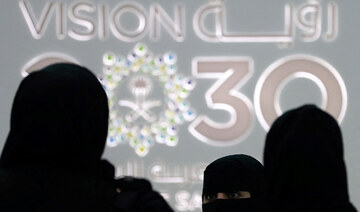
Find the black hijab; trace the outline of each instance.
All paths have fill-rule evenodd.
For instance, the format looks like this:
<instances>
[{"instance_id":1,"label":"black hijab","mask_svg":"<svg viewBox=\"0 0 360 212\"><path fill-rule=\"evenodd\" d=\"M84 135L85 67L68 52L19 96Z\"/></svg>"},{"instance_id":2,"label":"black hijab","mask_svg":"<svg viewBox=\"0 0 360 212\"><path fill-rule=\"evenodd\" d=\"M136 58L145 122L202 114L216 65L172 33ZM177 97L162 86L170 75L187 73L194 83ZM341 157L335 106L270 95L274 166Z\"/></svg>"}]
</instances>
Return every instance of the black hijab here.
<instances>
[{"instance_id":1,"label":"black hijab","mask_svg":"<svg viewBox=\"0 0 360 212\"><path fill-rule=\"evenodd\" d=\"M267 199L273 211L280 212L280 211L333 212L339 212L356 211L349 201L347 186L346 172L343 153L343 148L341 132L337 122L332 116L312 105L306 105L299 108L286 112L274 122L267 136L264 155L264 161L266 181L266 193Z\"/></svg>"},{"instance_id":2,"label":"black hijab","mask_svg":"<svg viewBox=\"0 0 360 212\"><path fill-rule=\"evenodd\" d=\"M109 112L106 94L95 75L85 68L72 64L55 64L38 71L32 73L21 82L15 97L11 114L11 122L10 131L0 159L0 167L7 169L20 166L46 166L88 173L98 167L103 152L107 134L108 124L108 114Z\"/></svg>"},{"instance_id":3,"label":"black hijab","mask_svg":"<svg viewBox=\"0 0 360 212\"><path fill-rule=\"evenodd\" d=\"M203 194L215 194L221 192L249 191L251 195L251 198L245 199L218 199L209 203L203 204L203 212L220 211L224 212L229 211L263 211L264 177L264 168L260 162L248 155L239 154L235 155L226 156L216 160L207 166L204 172Z\"/></svg>"}]
</instances>

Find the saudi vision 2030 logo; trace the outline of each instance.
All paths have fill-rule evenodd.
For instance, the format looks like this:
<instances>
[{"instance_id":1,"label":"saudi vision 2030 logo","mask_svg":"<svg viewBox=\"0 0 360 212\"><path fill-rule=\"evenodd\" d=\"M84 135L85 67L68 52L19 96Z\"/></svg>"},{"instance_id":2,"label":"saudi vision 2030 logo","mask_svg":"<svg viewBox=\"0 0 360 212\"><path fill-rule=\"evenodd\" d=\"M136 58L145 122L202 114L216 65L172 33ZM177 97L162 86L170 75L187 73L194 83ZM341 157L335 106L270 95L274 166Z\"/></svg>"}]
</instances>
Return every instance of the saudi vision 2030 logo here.
<instances>
[{"instance_id":1,"label":"saudi vision 2030 logo","mask_svg":"<svg viewBox=\"0 0 360 212\"><path fill-rule=\"evenodd\" d=\"M101 81L108 96L110 112L109 129L107 141L108 147L115 147L121 144L128 143L135 150L136 154L142 157L146 156L149 152L150 148L156 143L163 144L173 147L177 145L179 140L178 133L178 129L179 125L193 120L196 116L187 99L196 84L192 78L177 73L177 58L175 54L170 52L160 55L154 56L145 45L140 43L135 46L133 50L126 57L118 56L113 53L105 53L103 56L103 75Z\"/></svg>"}]
</instances>

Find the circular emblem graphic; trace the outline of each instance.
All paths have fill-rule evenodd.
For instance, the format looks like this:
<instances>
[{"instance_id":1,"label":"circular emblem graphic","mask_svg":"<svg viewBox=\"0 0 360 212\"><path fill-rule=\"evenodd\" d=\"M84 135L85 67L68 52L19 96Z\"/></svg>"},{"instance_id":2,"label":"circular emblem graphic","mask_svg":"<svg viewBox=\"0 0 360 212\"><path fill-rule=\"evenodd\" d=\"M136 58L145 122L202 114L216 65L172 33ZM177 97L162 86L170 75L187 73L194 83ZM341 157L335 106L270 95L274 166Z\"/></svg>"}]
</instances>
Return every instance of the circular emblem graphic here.
<instances>
[{"instance_id":1,"label":"circular emblem graphic","mask_svg":"<svg viewBox=\"0 0 360 212\"><path fill-rule=\"evenodd\" d=\"M177 145L179 140L178 133L178 129L179 125L193 120L196 116L195 112L191 107L187 99L197 83L191 78L177 73L177 56L173 53L169 52L162 55L154 56L152 54L145 45L140 43L135 46L132 52L125 57L116 55L110 52L103 55L103 74L101 81L108 96L110 112L109 129L107 143L108 147L115 147L121 144L128 143L135 150L136 154L142 157L146 156L154 144L158 143L173 147ZM161 95L152 95L156 85L161 88ZM127 92L129 97L124 97Z\"/></svg>"}]
</instances>

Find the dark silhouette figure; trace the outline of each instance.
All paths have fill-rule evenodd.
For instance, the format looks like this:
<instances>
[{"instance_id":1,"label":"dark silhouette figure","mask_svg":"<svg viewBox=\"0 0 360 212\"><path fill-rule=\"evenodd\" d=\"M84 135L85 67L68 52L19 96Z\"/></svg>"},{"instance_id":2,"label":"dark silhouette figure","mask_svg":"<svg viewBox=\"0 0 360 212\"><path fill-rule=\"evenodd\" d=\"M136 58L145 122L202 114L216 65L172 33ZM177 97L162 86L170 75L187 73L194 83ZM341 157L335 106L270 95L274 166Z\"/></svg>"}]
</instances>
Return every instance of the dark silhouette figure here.
<instances>
[{"instance_id":1,"label":"dark silhouette figure","mask_svg":"<svg viewBox=\"0 0 360 212\"><path fill-rule=\"evenodd\" d=\"M261 163L252 157L247 155L240 154L238 155L230 155L216 160L207 166L204 172L203 195L203 203L202 207L204 212L212 212L219 211L217 212L238 211L251 212L264 211L264 168Z\"/></svg>"},{"instance_id":2,"label":"dark silhouette figure","mask_svg":"<svg viewBox=\"0 0 360 212\"><path fill-rule=\"evenodd\" d=\"M340 129L337 122L332 116L312 105L306 105L299 108L286 112L274 122L267 136L264 155L264 161L266 181L266 195L271 211L278 212L355 212L356 210L349 201L346 172L344 160L342 138Z\"/></svg>"},{"instance_id":3,"label":"dark silhouette figure","mask_svg":"<svg viewBox=\"0 0 360 212\"><path fill-rule=\"evenodd\" d=\"M108 120L108 107L106 95L101 85L95 76L85 68L76 65L66 64L56 64L39 71L32 73L21 82L15 97L11 114L11 120L10 131L0 159L1 176L0 189L0 211L39 211L108 210L111 201L115 196L116 191L112 192L113 167L108 163L100 160L103 152L107 134Z\"/></svg>"},{"instance_id":4,"label":"dark silhouette figure","mask_svg":"<svg viewBox=\"0 0 360 212\"><path fill-rule=\"evenodd\" d=\"M103 153L107 135L109 108L106 94L97 78L86 68L72 64L55 64L30 74L21 83L15 97L11 114L11 120L10 131L0 159L0 211L34 211L38 212L61 211L122 211L115 206L121 202L114 177L114 167L106 161L100 159ZM160 197L163 204L167 205L165 201Z\"/></svg>"}]
</instances>

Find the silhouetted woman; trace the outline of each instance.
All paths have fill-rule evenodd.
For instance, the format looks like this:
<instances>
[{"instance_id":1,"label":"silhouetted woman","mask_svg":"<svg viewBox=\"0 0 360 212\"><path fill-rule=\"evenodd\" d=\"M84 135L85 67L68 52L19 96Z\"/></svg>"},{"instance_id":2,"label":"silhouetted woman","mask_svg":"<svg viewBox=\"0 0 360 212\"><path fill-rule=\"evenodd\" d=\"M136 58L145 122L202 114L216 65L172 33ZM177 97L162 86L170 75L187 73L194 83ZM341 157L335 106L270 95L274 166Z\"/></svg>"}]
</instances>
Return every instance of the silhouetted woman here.
<instances>
[{"instance_id":1,"label":"silhouetted woman","mask_svg":"<svg viewBox=\"0 0 360 212\"><path fill-rule=\"evenodd\" d=\"M10 131L0 159L0 211L80 211L91 210L95 211L106 210L110 206L115 194L111 185L114 174L113 166L101 159L106 140L108 124L108 106L106 94L97 78L85 68L76 65L66 64L56 64L30 74L21 83L16 94L12 109Z\"/></svg>"},{"instance_id":2,"label":"silhouetted woman","mask_svg":"<svg viewBox=\"0 0 360 212\"><path fill-rule=\"evenodd\" d=\"M344 159L342 137L337 121L331 116L325 112L312 105L307 105L302 107L286 112L274 122L267 136L264 155L264 161L266 181L266 195L271 211L278 212L352 212L356 211L349 201L347 186L347 180Z\"/></svg>"},{"instance_id":3,"label":"silhouetted woman","mask_svg":"<svg viewBox=\"0 0 360 212\"><path fill-rule=\"evenodd\" d=\"M10 131L0 159L0 212L15 211L54 212L61 211L103 211L131 211L139 205L146 206L149 211L172 211L160 195L152 190L149 183L142 187L144 180L123 181L114 181L114 167L109 163L101 159L104 149L108 127L108 116L109 112L107 96L97 78L85 68L74 64L56 64L32 73L22 81L15 97L11 114L11 120ZM132 204L130 204L124 200L132 200ZM136 198L131 197L136 194Z\"/></svg>"},{"instance_id":4,"label":"silhouetted woman","mask_svg":"<svg viewBox=\"0 0 360 212\"><path fill-rule=\"evenodd\" d=\"M207 166L204 172L203 195L203 203L202 207L204 212L227 212L233 211L256 212L264 211L264 168L260 162L248 155L239 154L237 155L232 155L223 157L216 160Z\"/></svg>"}]
</instances>

